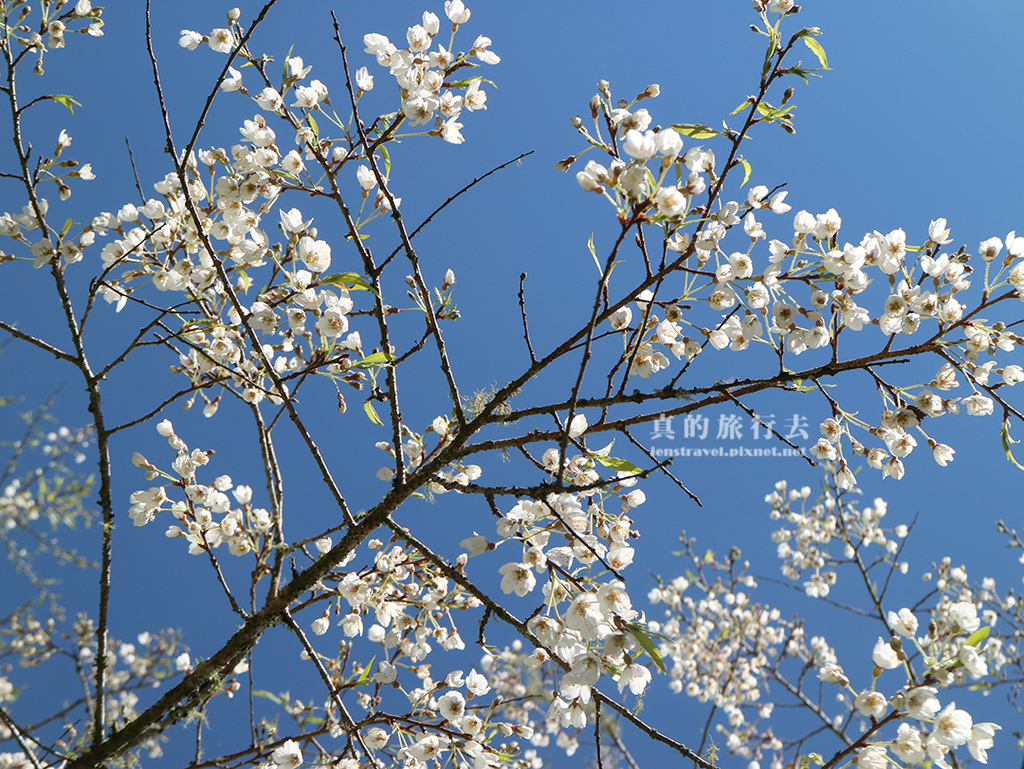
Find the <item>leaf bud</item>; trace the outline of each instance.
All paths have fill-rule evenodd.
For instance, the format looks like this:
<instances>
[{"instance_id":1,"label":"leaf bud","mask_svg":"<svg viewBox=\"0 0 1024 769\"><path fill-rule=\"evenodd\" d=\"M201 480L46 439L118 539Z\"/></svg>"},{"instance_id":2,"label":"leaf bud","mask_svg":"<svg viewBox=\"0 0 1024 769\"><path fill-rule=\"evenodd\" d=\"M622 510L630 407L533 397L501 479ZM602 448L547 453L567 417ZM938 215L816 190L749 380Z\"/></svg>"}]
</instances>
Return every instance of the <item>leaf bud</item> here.
<instances>
[{"instance_id":1,"label":"leaf bud","mask_svg":"<svg viewBox=\"0 0 1024 769\"><path fill-rule=\"evenodd\" d=\"M576 161L577 157L575 155L571 155L565 159L560 161L555 164L555 169L562 172L567 172L569 167Z\"/></svg>"}]
</instances>

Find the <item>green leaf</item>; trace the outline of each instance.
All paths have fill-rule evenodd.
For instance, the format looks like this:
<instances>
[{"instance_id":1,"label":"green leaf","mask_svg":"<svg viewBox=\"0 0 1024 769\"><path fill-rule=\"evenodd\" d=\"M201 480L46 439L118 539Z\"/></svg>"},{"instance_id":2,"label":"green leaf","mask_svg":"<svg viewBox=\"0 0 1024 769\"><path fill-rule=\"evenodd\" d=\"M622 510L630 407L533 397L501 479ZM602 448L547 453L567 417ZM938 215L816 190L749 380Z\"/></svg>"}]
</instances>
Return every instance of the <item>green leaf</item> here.
<instances>
[{"instance_id":1,"label":"green leaf","mask_svg":"<svg viewBox=\"0 0 1024 769\"><path fill-rule=\"evenodd\" d=\"M391 165L390 160L390 156L386 146L382 143L379 148L382 158L384 162L385 170L384 176L386 178L390 176L390 171Z\"/></svg>"},{"instance_id":2,"label":"green leaf","mask_svg":"<svg viewBox=\"0 0 1024 769\"><path fill-rule=\"evenodd\" d=\"M818 59L822 68L828 70L827 56L821 44L815 39L809 36L803 37L803 41L808 48L813 52Z\"/></svg>"},{"instance_id":3,"label":"green leaf","mask_svg":"<svg viewBox=\"0 0 1024 769\"><path fill-rule=\"evenodd\" d=\"M745 186L751 174L751 166L749 162L744 159L740 159L740 163L743 167L745 171L743 180L740 187Z\"/></svg>"},{"instance_id":4,"label":"green leaf","mask_svg":"<svg viewBox=\"0 0 1024 769\"><path fill-rule=\"evenodd\" d=\"M762 71L762 79L767 78L772 66L772 59L777 51L780 38L780 36L775 26L768 29L769 39L769 44L766 52L765 59Z\"/></svg>"},{"instance_id":5,"label":"green leaf","mask_svg":"<svg viewBox=\"0 0 1024 769\"><path fill-rule=\"evenodd\" d=\"M359 274L355 273L340 273L322 277L319 281L321 285L329 285L347 289L362 290L372 290L372 286L366 278Z\"/></svg>"},{"instance_id":6,"label":"green leaf","mask_svg":"<svg viewBox=\"0 0 1024 769\"><path fill-rule=\"evenodd\" d=\"M384 426L376 412L370 400L364 401L364 410L371 421L380 426Z\"/></svg>"},{"instance_id":7,"label":"green leaf","mask_svg":"<svg viewBox=\"0 0 1024 769\"><path fill-rule=\"evenodd\" d=\"M319 131L318 126L311 112L306 115L307 121L312 129L314 134L314 138L318 140L319 138Z\"/></svg>"},{"instance_id":8,"label":"green leaf","mask_svg":"<svg viewBox=\"0 0 1024 769\"><path fill-rule=\"evenodd\" d=\"M374 655L368 665L364 667L363 671L355 683L356 686L361 686L367 683L370 677L370 672L373 666L376 656Z\"/></svg>"},{"instance_id":9,"label":"green leaf","mask_svg":"<svg viewBox=\"0 0 1024 769\"><path fill-rule=\"evenodd\" d=\"M51 99L63 105L73 114L73 106L80 106L82 105L68 95L64 94L56 94L50 96Z\"/></svg>"},{"instance_id":10,"label":"green leaf","mask_svg":"<svg viewBox=\"0 0 1024 769\"><path fill-rule=\"evenodd\" d=\"M651 658L655 663L662 673L666 672L662 656L656 645L647 633L645 627L637 623L627 623L627 627L643 649Z\"/></svg>"},{"instance_id":11,"label":"green leaf","mask_svg":"<svg viewBox=\"0 0 1024 769\"><path fill-rule=\"evenodd\" d=\"M968 637L964 645L973 647L977 646L986 639L990 632L991 628L986 626L980 628Z\"/></svg>"},{"instance_id":12,"label":"green leaf","mask_svg":"<svg viewBox=\"0 0 1024 769\"><path fill-rule=\"evenodd\" d=\"M391 356L386 354L382 351L378 351L353 364L351 368L358 368L365 369L389 365L393 359Z\"/></svg>"},{"instance_id":13,"label":"green leaf","mask_svg":"<svg viewBox=\"0 0 1024 769\"><path fill-rule=\"evenodd\" d=\"M490 85L495 88L497 88L496 84L491 80L481 77L474 77L448 83L444 83L445 87L456 89L467 88L472 84L472 82L477 80Z\"/></svg>"},{"instance_id":14,"label":"green leaf","mask_svg":"<svg viewBox=\"0 0 1024 769\"><path fill-rule=\"evenodd\" d=\"M590 458L605 466L621 472L626 472L635 475L640 475L643 471L628 461L613 457L603 455L596 453L589 453Z\"/></svg>"},{"instance_id":15,"label":"green leaf","mask_svg":"<svg viewBox=\"0 0 1024 769\"><path fill-rule=\"evenodd\" d=\"M781 108L777 108L766 102L760 102L757 107L757 111L769 121L781 118L787 115L791 110L795 109L795 105L789 105Z\"/></svg>"},{"instance_id":16,"label":"green leaf","mask_svg":"<svg viewBox=\"0 0 1024 769\"><path fill-rule=\"evenodd\" d=\"M596 255L594 244L594 237L592 232L589 237L588 242L588 248L591 255L594 260L600 275L603 271L599 261Z\"/></svg>"},{"instance_id":17,"label":"green leaf","mask_svg":"<svg viewBox=\"0 0 1024 769\"><path fill-rule=\"evenodd\" d=\"M277 705L282 705L286 702L282 698L267 691L263 690L254 690L252 695L269 700Z\"/></svg>"},{"instance_id":18,"label":"green leaf","mask_svg":"<svg viewBox=\"0 0 1024 769\"><path fill-rule=\"evenodd\" d=\"M243 293L247 294L252 284L252 280L250 276L244 271L238 271L238 279L239 283L242 287Z\"/></svg>"},{"instance_id":19,"label":"green leaf","mask_svg":"<svg viewBox=\"0 0 1024 769\"><path fill-rule=\"evenodd\" d=\"M1008 420L1004 420L1000 432L1001 441L1008 460L1021 470L1024 470L1024 467L1014 457L1009 446L1020 442L1010 437Z\"/></svg>"},{"instance_id":20,"label":"green leaf","mask_svg":"<svg viewBox=\"0 0 1024 769\"><path fill-rule=\"evenodd\" d=\"M816 753L812 753L802 757L801 761L799 765L799 769L808 769L812 761L820 765L824 765L824 761L820 755Z\"/></svg>"},{"instance_id":21,"label":"green leaf","mask_svg":"<svg viewBox=\"0 0 1024 769\"><path fill-rule=\"evenodd\" d=\"M798 66L788 67L787 74L800 77L805 83L809 83L808 76L820 78L822 76L816 73L820 70L812 70Z\"/></svg>"},{"instance_id":22,"label":"green leaf","mask_svg":"<svg viewBox=\"0 0 1024 769\"><path fill-rule=\"evenodd\" d=\"M72 219L68 218L64 224L62 228L60 233L60 237L63 238L73 225L74 223Z\"/></svg>"},{"instance_id":23,"label":"green leaf","mask_svg":"<svg viewBox=\"0 0 1024 769\"><path fill-rule=\"evenodd\" d=\"M751 102L749 99L745 99L739 106L729 113L730 116L738 113L751 104Z\"/></svg>"},{"instance_id":24,"label":"green leaf","mask_svg":"<svg viewBox=\"0 0 1024 769\"><path fill-rule=\"evenodd\" d=\"M670 127L685 136L699 140L706 139L721 135L722 133L701 124L680 123L671 125ZM749 103L745 101L737 111Z\"/></svg>"}]
</instances>

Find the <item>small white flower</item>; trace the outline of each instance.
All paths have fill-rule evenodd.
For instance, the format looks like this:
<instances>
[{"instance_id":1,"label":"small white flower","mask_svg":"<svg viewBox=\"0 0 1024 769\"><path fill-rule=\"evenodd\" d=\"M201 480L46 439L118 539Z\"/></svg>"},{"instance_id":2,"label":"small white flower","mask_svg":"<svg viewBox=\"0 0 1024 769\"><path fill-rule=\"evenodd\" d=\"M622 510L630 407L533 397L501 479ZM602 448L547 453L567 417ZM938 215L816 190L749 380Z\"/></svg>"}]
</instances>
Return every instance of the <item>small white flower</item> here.
<instances>
[{"instance_id":1,"label":"small white flower","mask_svg":"<svg viewBox=\"0 0 1024 769\"><path fill-rule=\"evenodd\" d=\"M976 394L962 399L961 403L966 409L968 414L972 416L987 416L993 414L993 401L988 397Z\"/></svg>"},{"instance_id":2,"label":"small white flower","mask_svg":"<svg viewBox=\"0 0 1024 769\"><path fill-rule=\"evenodd\" d=\"M234 92L240 90L243 86L241 73L232 67L229 67L227 76L221 81L221 89L227 92Z\"/></svg>"},{"instance_id":3,"label":"small white flower","mask_svg":"<svg viewBox=\"0 0 1024 769\"><path fill-rule=\"evenodd\" d=\"M1024 368L1016 364L1012 364L1003 368L1002 374L1003 382L1009 386L1013 386L1023 381L1024 381Z\"/></svg>"},{"instance_id":4,"label":"small white flower","mask_svg":"<svg viewBox=\"0 0 1024 769\"><path fill-rule=\"evenodd\" d=\"M946 218L940 218L931 222L929 226L929 240L939 245L944 245L951 242L950 231L946 226L947 222Z\"/></svg>"},{"instance_id":5,"label":"small white flower","mask_svg":"<svg viewBox=\"0 0 1024 769\"><path fill-rule=\"evenodd\" d=\"M621 308L610 315L608 320L614 330L621 330L628 327L632 318L632 310L627 306Z\"/></svg>"},{"instance_id":6,"label":"small white flower","mask_svg":"<svg viewBox=\"0 0 1024 769\"><path fill-rule=\"evenodd\" d=\"M901 608L898 613L890 611L888 614L888 619L889 623L896 632L905 637L913 638L918 627L918 620L911 610L907 608Z\"/></svg>"},{"instance_id":7,"label":"small white flower","mask_svg":"<svg viewBox=\"0 0 1024 769\"><path fill-rule=\"evenodd\" d=\"M181 30L180 35L179 44L180 46L189 50L193 50L199 46L203 41L203 37L200 33L190 30Z\"/></svg>"},{"instance_id":8,"label":"small white flower","mask_svg":"<svg viewBox=\"0 0 1024 769\"><path fill-rule=\"evenodd\" d=\"M281 168L288 173L297 174L304 170L304 164L302 158L296 150L292 150L280 161Z\"/></svg>"},{"instance_id":9,"label":"small white flower","mask_svg":"<svg viewBox=\"0 0 1024 769\"><path fill-rule=\"evenodd\" d=\"M356 171L357 180L360 186L364 191L368 191L374 188L377 183L372 171L368 166L360 165Z\"/></svg>"},{"instance_id":10,"label":"small white flower","mask_svg":"<svg viewBox=\"0 0 1024 769\"><path fill-rule=\"evenodd\" d=\"M925 757L926 753L921 734L918 730L906 723L901 723L896 737L891 746L894 753L908 765L915 765L921 763Z\"/></svg>"},{"instance_id":11,"label":"small white flower","mask_svg":"<svg viewBox=\"0 0 1024 769\"><path fill-rule=\"evenodd\" d=\"M882 746L870 746L857 750L856 767L859 769L889 769L889 760L887 756L886 748ZM792 0L788 0L791 4Z\"/></svg>"},{"instance_id":12,"label":"small white flower","mask_svg":"<svg viewBox=\"0 0 1024 769\"><path fill-rule=\"evenodd\" d=\"M904 708L911 717L921 720L931 720L940 709L941 705L934 688L930 687L917 687L911 690L904 703Z\"/></svg>"},{"instance_id":13,"label":"small white flower","mask_svg":"<svg viewBox=\"0 0 1024 769\"><path fill-rule=\"evenodd\" d=\"M303 761L301 751L297 743L292 740L287 740L273 751L271 758L275 765L287 769L293 769L302 765Z\"/></svg>"},{"instance_id":14,"label":"small white flower","mask_svg":"<svg viewBox=\"0 0 1024 769\"><path fill-rule=\"evenodd\" d=\"M578 438L588 429L588 423L585 415L581 414L576 414L573 418L569 426L569 436L572 438Z\"/></svg>"},{"instance_id":15,"label":"small white flower","mask_svg":"<svg viewBox=\"0 0 1024 769\"><path fill-rule=\"evenodd\" d=\"M355 77L357 88L361 91L369 91L373 89L374 85L374 79L366 67L361 67L355 72Z\"/></svg>"},{"instance_id":16,"label":"small white flower","mask_svg":"<svg viewBox=\"0 0 1024 769\"><path fill-rule=\"evenodd\" d=\"M874 651L871 652L871 661L880 668L887 670L900 667L901 663L895 651L888 641L879 638L878 643L874 644Z\"/></svg>"},{"instance_id":17,"label":"small white flower","mask_svg":"<svg viewBox=\"0 0 1024 769\"><path fill-rule=\"evenodd\" d=\"M470 673L466 676L465 681L466 687L469 692L475 696L481 696L490 691L490 687L485 676L474 669L472 669Z\"/></svg>"},{"instance_id":18,"label":"small white flower","mask_svg":"<svg viewBox=\"0 0 1024 769\"><path fill-rule=\"evenodd\" d=\"M987 662L979 655L977 649L972 646L963 646L958 653L958 658L968 673L974 679L978 679L988 674Z\"/></svg>"},{"instance_id":19,"label":"small white flower","mask_svg":"<svg viewBox=\"0 0 1024 769\"><path fill-rule=\"evenodd\" d=\"M208 41L209 47L216 52L229 53L235 44L235 40L230 29L220 28L212 30Z\"/></svg>"},{"instance_id":20,"label":"small white flower","mask_svg":"<svg viewBox=\"0 0 1024 769\"><path fill-rule=\"evenodd\" d=\"M514 593L521 597L532 591L536 584L536 576L526 563L507 563L498 569L503 576L501 583L501 589L506 594Z\"/></svg>"},{"instance_id":21,"label":"small white flower","mask_svg":"<svg viewBox=\"0 0 1024 769\"><path fill-rule=\"evenodd\" d=\"M379 750L386 745L390 736L387 730L380 727L372 727L367 732L364 738L366 745L372 750Z\"/></svg>"},{"instance_id":22,"label":"small white flower","mask_svg":"<svg viewBox=\"0 0 1024 769\"><path fill-rule=\"evenodd\" d=\"M979 254L984 261L990 262L996 258L1002 249L1003 245L1002 241L998 237L993 237L979 243Z\"/></svg>"},{"instance_id":23,"label":"small white flower","mask_svg":"<svg viewBox=\"0 0 1024 769\"><path fill-rule=\"evenodd\" d=\"M649 131L642 133L634 129L631 129L626 132L623 148L628 155L642 161L647 160L657 154L657 145L655 141L655 135L653 131Z\"/></svg>"},{"instance_id":24,"label":"small white flower","mask_svg":"<svg viewBox=\"0 0 1024 769\"><path fill-rule=\"evenodd\" d=\"M450 722L456 722L460 720L465 713L465 698L460 692L454 691L450 691L445 695L438 699L438 713L446 720Z\"/></svg>"},{"instance_id":25,"label":"small white flower","mask_svg":"<svg viewBox=\"0 0 1024 769\"><path fill-rule=\"evenodd\" d=\"M970 738L968 744L969 750L972 756L981 763L987 763L987 750L993 746L994 742L994 732L1001 729L1000 725L993 723L981 723L973 726Z\"/></svg>"},{"instance_id":26,"label":"small white flower","mask_svg":"<svg viewBox=\"0 0 1024 769\"><path fill-rule=\"evenodd\" d=\"M845 686L849 683L849 679L845 674L841 666L835 663L825 663L819 670L818 676L821 681L827 683Z\"/></svg>"},{"instance_id":27,"label":"small white flower","mask_svg":"<svg viewBox=\"0 0 1024 769\"><path fill-rule=\"evenodd\" d=\"M444 5L446 15L453 25L460 25L466 23L470 17L471 13L465 6L462 0L446 0Z\"/></svg>"},{"instance_id":28,"label":"small white flower","mask_svg":"<svg viewBox=\"0 0 1024 769\"><path fill-rule=\"evenodd\" d=\"M498 64L501 60L498 56L488 49L491 44L491 38L484 36L478 36L474 43L470 53L483 63L494 65Z\"/></svg>"},{"instance_id":29,"label":"small white flower","mask_svg":"<svg viewBox=\"0 0 1024 769\"><path fill-rule=\"evenodd\" d=\"M946 444L936 444L933 448L933 457L938 464L943 467L953 460L953 456L956 451Z\"/></svg>"},{"instance_id":30,"label":"small white flower","mask_svg":"<svg viewBox=\"0 0 1024 769\"><path fill-rule=\"evenodd\" d=\"M933 736L940 745L951 747L956 747L969 741L972 736L973 724L971 716L965 711L956 708L952 701L948 706L941 711L935 718Z\"/></svg>"},{"instance_id":31,"label":"small white flower","mask_svg":"<svg viewBox=\"0 0 1024 769\"><path fill-rule=\"evenodd\" d=\"M885 713L888 705L886 698L880 692L874 691L864 691L857 695L854 700L854 706L861 715L877 719L882 717Z\"/></svg>"},{"instance_id":32,"label":"small white flower","mask_svg":"<svg viewBox=\"0 0 1024 769\"><path fill-rule=\"evenodd\" d=\"M636 695L641 695L651 680L651 673L646 667L635 663L631 663L625 667L620 675L617 683L621 694L627 685L631 692Z\"/></svg>"},{"instance_id":33,"label":"small white flower","mask_svg":"<svg viewBox=\"0 0 1024 769\"><path fill-rule=\"evenodd\" d=\"M397 679L397 670L393 665L383 660L378 663L378 668L374 678L378 682L386 685L394 683Z\"/></svg>"}]
</instances>

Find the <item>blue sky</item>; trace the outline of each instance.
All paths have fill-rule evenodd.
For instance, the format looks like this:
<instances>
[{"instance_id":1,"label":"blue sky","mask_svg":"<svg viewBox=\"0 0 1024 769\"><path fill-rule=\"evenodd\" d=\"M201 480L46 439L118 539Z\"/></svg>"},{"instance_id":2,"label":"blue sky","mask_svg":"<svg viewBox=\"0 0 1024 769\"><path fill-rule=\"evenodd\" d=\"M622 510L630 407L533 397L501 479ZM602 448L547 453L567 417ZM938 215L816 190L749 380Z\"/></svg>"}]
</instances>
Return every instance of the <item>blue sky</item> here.
<instances>
[{"instance_id":1,"label":"blue sky","mask_svg":"<svg viewBox=\"0 0 1024 769\"><path fill-rule=\"evenodd\" d=\"M417 240L427 275L438 283L449 266L458 276L456 299L464 320L446 329L455 366L472 390L506 382L526 364L516 294L524 271L535 346L546 349L589 313L595 272L585 244L592 232L599 254L617 229L612 209L596 196L583 194L573 175L555 172L554 163L583 147L569 120L585 112L598 78L610 80L614 95L629 98L656 82L662 95L646 104L656 123L691 122L716 126L755 88L764 42L747 28L757 19L747 2L549 3L471 2L473 16L459 40L466 46L478 33L490 36L502 63L484 74L498 86L488 89L487 110L464 116L466 143L456 147L428 138L409 139L394 151L393 186L410 221L417 221L467 181L528 150L535 154L494 176L438 219ZM794 211L840 211L844 238L856 243L866 231L905 228L909 242L924 242L931 219L947 217L955 243L975 250L980 240L1023 228L1021 184L1024 156L1019 150L1024 66L1019 40L1024 27L1024 7L1011 1L976 4L937 2L808 3L788 27L819 26L832 71L806 85L796 80L796 136L763 125L744 149L753 169L751 184L785 185ZM28 125L40 146L49 146L63 127L75 138L66 155L92 163L97 180L76 185L67 214L83 221L136 199L124 139L130 141L144 192L170 169L142 35L142 3L120 1L106 6L104 38L73 41L47 57L47 92L67 92L81 103L73 117L56 104L39 109ZM1020 526L1022 475L1007 464L997 440L998 420L959 416L938 429L958 451L955 462L943 471L921 450L909 459L907 477L898 484L866 469L865 495L888 498L894 523L923 520L909 547L909 593L931 561L950 554L975 576L992 575L1003 585L1017 583L1021 569L994 532L995 517ZM778 478L817 488L820 474L799 459L706 459L679 460L673 468L705 503L701 510L662 479L647 483L648 502L637 517L646 566L669 577L676 566L665 551L682 528L716 551L739 543L763 576L778 576L764 496ZM140 531L122 523L114 541L121 569L145 577L115 582L115 632L129 636L148 628L180 626L200 657L233 627L207 573L182 566L183 553L154 526ZM341 21L351 67L366 65L378 79L363 109L394 110L396 94L360 43L363 33L380 32L399 42L425 9L441 14L442 7L396 0L383 4L292 0L276 9L251 44L281 62L292 49L340 99L343 83L327 10L333 5ZM224 58L204 47L190 53L177 46L178 30L223 27L225 7L203 1L157 2L153 7L154 40L178 142L189 132ZM11 344L0 359L0 394L22 395L26 404L64 384L54 412L70 423L82 422L84 397L75 375L23 345ZM61 341L44 272L6 264L0 317ZM170 417L192 444L217 448L217 462L240 482L251 474L252 448L229 415L212 421L174 409ZM383 459L371 447L380 437L354 412L345 423L325 422L320 441L345 478L373 472ZM162 375L170 361L147 352L132 373L109 381L107 401L122 420L175 386ZM236 94L220 95L198 146L227 146L240 140L236 126L258 108ZM115 444L115 498L124 501L143 481L128 462L133 450L165 452L149 425ZM811 444L828 409L820 398L772 393L749 403L759 413L807 417ZM99 356L132 338L139 316L98 307L93 332ZM867 657L879 629L825 610L816 621ZM405 388L409 422L425 426L444 406L430 389L437 382L436 369L424 366L421 389ZM436 517L439 540L450 519L469 530L482 527L472 508L446 500L402 515ZM656 676L645 714L668 730L691 703L666 696ZM748 357L725 351L695 367L698 383L740 374ZM864 376L843 382L839 391L870 415L879 409L872 383ZM298 448L284 459L295 489L314 479ZM523 402L555 393L566 369L527 388ZM356 507L370 506L385 488L373 478L354 492ZM80 292L99 265L98 255L68 271ZM17 212L24 203L21 191L5 181L0 208ZM310 491L310 519L294 529L317 528L322 501ZM68 587L68 595L88 606L92 580ZM789 215L765 222L770 234L786 238ZM317 219L322 233L338 235L341 225ZM243 21L258 12L259 3L240 3ZM381 221L378 254L393 245ZM11 431L12 415L0 413L0 426ZM710 410L712 422L730 411ZM295 655L285 642L279 654Z\"/></svg>"}]
</instances>

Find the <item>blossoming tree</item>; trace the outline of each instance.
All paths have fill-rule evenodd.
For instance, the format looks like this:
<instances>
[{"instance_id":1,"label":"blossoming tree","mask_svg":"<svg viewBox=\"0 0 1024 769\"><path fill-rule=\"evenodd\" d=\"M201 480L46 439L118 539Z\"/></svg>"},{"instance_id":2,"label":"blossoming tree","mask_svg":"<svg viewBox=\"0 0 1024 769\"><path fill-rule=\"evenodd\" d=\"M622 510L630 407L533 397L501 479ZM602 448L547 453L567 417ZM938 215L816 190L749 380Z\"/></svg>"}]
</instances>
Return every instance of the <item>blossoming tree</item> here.
<instances>
[{"instance_id":1,"label":"blossoming tree","mask_svg":"<svg viewBox=\"0 0 1024 769\"><path fill-rule=\"evenodd\" d=\"M75 373L88 394L87 428L44 430L45 402L13 441L0 496L1 531L20 599L2 621L0 659L20 662L0 670L0 767L99 767L172 755L195 766L538 767L591 742L598 766L632 765L648 740L699 766L956 766L986 759L1001 726L970 714L978 693L1021 683L1021 604L989 578L973 580L948 558L937 559L927 591L914 603L896 603L889 586L910 569L901 552L912 522L892 522L883 499L866 505L859 489L887 478L914 483L904 460L917 449L945 467L959 450L946 424L977 416L998 420L1009 460L1019 411L1010 394L1024 373L1015 360L1024 294L1024 238L1013 233L957 249L948 222L846 236L838 211L795 211L780 180L759 179L749 137L767 129L793 132L794 86L829 68L819 31L790 0L755 0L750 20L765 49L752 94L716 129L657 108L658 84L624 100L603 79L568 131L562 170L605 204L615 237L587 244L597 268L584 315L537 335L524 273L518 292L517 350L508 352L505 382L478 390L452 341L459 284L443 253L422 253L416 237L450 207L486 188L495 167L411 222L402 201L431 191L393 181L405 154L472 139L472 113L487 109L500 59L461 0L424 12L398 41L370 32L354 52L334 19L338 71L317 80L296 49L275 62L252 42L277 9L272 0L250 21L230 9L224 28L179 33L182 48L226 56L192 129L176 130L152 40L167 30L145 29L168 157L166 173L138 201L79 223L65 213L93 177L92 165L67 158L72 134L31 124L34 109L79 102L37 86L51 56L88 56L89 36L103 35L102 10L89 2L4 0L2 48L13 162L3 167L8 199L22 202L0 218L5 280L13 286L33 269L49 276L46 312L64 327L41 335L0 307L0 329ZM686 501L702 491L637 438L638 429L726 404L744 412L781 445L798 448L749 404L768 389L819 400L829 413L806 459L821 479L819 491L780 481L765 499L783 575L803 588L799 615L760 600L752 568L735 547L721 557L681 535L684 576L636 574L638 512L654 477L668 478ZM119 567L119 552L163 529L187 570L204 570L235 627L197 653L180 634L139 627L130 638L113 632L118 580L146 580ZM807 617L846 572L862 585L860 613L873 619L878 638L847 664ZM70 621L42 566L44 553L100 575L91 608ZM647 721L637 705L650 687L664 686L705 706L705 723L671 729ZM281 642L315 679L301 701L269 693L278 665L256 645ZM244 103L241 135L209 148L200 133L215 102ZM375 479L338 467L325 443L341 433L351 452L380 456ZM330 515L301 515L308 491L292 493L292 476L312 469ZM104 397L117 377L170 380L125 404ZM217 451L189 422L168 418L174 404L192 405L220 429ZM853 374L872 380L878 397L871 413L850 405ZM476 523L439 532L437 512L456 498ZM259 455L242 477L224 472L225 450L246 445ZM133 333L118 350L87 331L114 318ZM97 517L96 551L78 552L70 527ZM248 724L213 749L204 733L222 718ZM390 90L387 112L368 112L365 95ZM21 673L47 670L49 697ZM1015 531L1002 526L1007 544L1024 549ZM782 707L802 709L803 720L779 717Z\"/></svg>"}]
</instances>

